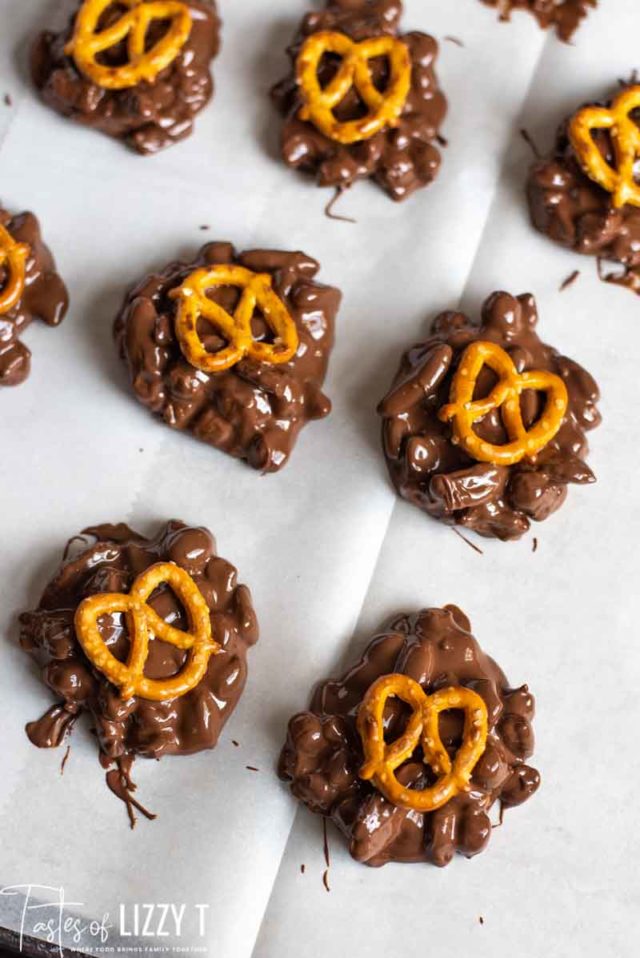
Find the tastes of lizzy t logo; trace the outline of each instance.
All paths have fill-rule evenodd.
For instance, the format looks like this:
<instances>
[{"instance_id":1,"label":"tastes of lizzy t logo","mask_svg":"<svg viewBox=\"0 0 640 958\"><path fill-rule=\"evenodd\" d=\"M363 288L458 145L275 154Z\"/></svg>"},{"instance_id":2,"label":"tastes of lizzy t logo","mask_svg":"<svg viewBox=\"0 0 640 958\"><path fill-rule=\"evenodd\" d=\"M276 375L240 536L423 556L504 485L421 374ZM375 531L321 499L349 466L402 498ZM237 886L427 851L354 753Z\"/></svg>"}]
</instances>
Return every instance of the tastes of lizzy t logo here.
<instances>
[{"instance_id":1,"label":"tastes of lizzy t logo","mask_svg":"<svg viewBox=\"0 0 640 958\"><path fill-rule=\"evenodd\" d=\"M76 910L84 907L84 903L66 900L64 888L34 884L18 884L0 888L0 896L15 900L15 914L18 923L19 947L22 953L27 937L39 939L55 946L61 958L65 947L88 948L95 954L128 954L149 952L171 954L174 950L172 944L187 936L192 941L205 939L209 904L149 903L119 904L113 922L107 912L99 919L89 920L78 916ZM176 944L175 952L206 954L205 947L194 945L187 947Z\"/></svg>"}]
</instances>

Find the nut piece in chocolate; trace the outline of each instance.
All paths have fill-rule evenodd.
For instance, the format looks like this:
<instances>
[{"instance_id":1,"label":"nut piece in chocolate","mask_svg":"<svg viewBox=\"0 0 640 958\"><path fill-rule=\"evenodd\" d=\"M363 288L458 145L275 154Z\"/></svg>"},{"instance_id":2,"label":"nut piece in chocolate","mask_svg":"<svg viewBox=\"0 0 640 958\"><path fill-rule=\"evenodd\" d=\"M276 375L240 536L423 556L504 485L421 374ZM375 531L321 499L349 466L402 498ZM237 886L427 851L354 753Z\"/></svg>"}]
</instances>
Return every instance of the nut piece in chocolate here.
<instances>
[{"instance_id":1,"label":"nut piece in chocolate","mask_svg":"<svg viewBox=\"0 0 640 958\"><path fill-rule=\"evenodd\" d=\"M539 773L525 762L533 753L534 699L526 685L512 689L500 667L479 647L465 613L451 604L442 609L429 609L396 618L385 632L373 638L360 660L341 677L324 682L316 688L309 710L295 715L289 722L287 739L280 757L279 775L308 809L331 819L347 838L351 856L362 863L377 867L388 862L428 862L444 867L458 851L469 858L485 849L491 834L490 808L498 801L502 810L522 804L538 789ZM461 708L446 705L454 690L461 700L469 698L483 723L483 733L463 775L467 784L453 783L447 765L459 771L466 762L461 756L473 737L473 725ZM395 778L399 787L397 800L390 800L369 777L368 758L363 747L372 734L379 736L382 774ZM399 689L406 684L414 689L415 703L406 701L403 692L389 695L375 724L368 706L383 686ZM417 743L412 754L408 748L400 763L389 751L403 736ZM436 762L430 752L437 740L441 754ZM428 712L440 698L440 711L429 718Z\"/></svg>"},{"instance_id":2,"label":"nut piece in chocolate","mask_svg":"<svg viewBox=\"0 0 640 958\"><path fill-rule=\"evenodd\" d=\"M535 228L557 243L580 253L620 265L622 269L600 276L606 281L624 286L640 295L640 201L633 166L640 158L633 144L633 137L639 135L637 130L640 104L640 85L623 86L606 104L588 104L563 121L557 133L555 145L550 155L534 163L528 176L527 193L531 219ZM618 166L616 147L627 149L630 144L631 171ZM612 129L606 129L607 122L616 124Z\"/></svg>"},{"instance_id":3,"label":"nut piece in chocolate","mask_svg":"<svg viewBox=\"0 0 640 958\"><path fill-rule=\"evenodd\" d=\"M447 110L446 100L439 87L434 68L439 46L431 36L418 32L400 34L401 0L328 0L324 11L307 13L288 52L291 62L290 74L272 89L272 98L285 119L281 138L283 159L289 166L315 176L319 185L345 189L358 179L371 178L395 200L402 200L434 180L440 167L439 131Z\"/></svg>"},{"instance_id":4,"label":"nut piece in chocolate","mask_svg":"<svg viewBox=\"0 0 640 958\"><path fill-rule=\"evenodd\" d=\"M481 0L488 6L496 7L499 11L501 21L509 20L513 11L525 10L531 13L536 19L542 29L555 28L558 36L565 42L569 42L580 23L590 10L597 6L597 0Z\"/></svg>"},{"instance_id":5,"label":"nut piece in chocolate","mask_svg":"<svg viewBox=\"0 0 640 958\"><path fill-rule=\"evenodd\" d=\"M178 0L166 5L147 0L123 3L118 0L83 0L78 6L67 27L58 33L48 31L41 34L33 47L31 62L32 77L45 102L62 115L124 141L140 154L152 154L190 135L195 117L211 99L213 91L210 63L220 48L220 24L214 0Z\"/></svg>"},{"instance_id":6,"label":"nut piece in chocolate","mask_svg":"<svg viewBox=\"0 0 640 958\"><path fill-rule=\"evenodd\" d=\"M326 417L332 405L321 389L334 339L334 323L342 294L336 289L314 281L320 265L304 253L256 250L237 253L230 243L216 242L205 245L191 263L175 262L143 279L127 296L114 328L116 341L137 398L169 426L192 433L197 438L267 473L279 470L286 464L300 430L310 420Z\"/></svg>"},{"instance_id":7,"label":"nut piece in chocolate","mask_svg":"<svg viewBox=\"0 0 640 958\"><path fill-rule=\"evenodd\" d=\"M596 480L585 460L588 450L585 432L600 424L598 385L583 368L541 341L535 331L538 319L535 300L529 293L516 297L497 291L484 302L480 324L457 312L445 312L436 317L430 338L406 351L390 390L377 408L383 420L382 437L384 453L392 481L400 495L436 519L470 529L483 536L507 540L517 539L529 529L531 520L544 520L564 503L569 483L590 483Z\"/></svg>"},{"instance_id":8,"label":"nut piece in chocolate","mask_svg":"<svg viewBox=\"0 0 640 958\"><path fill-rule=\"evenodd\" d=\"M43 679L56 700L40 719L27 724L28 738L38 747L55 747L62 743L82 713L88 713L97 739L101 763L107 770L107 785L126 803L133 828L135 808L152 817L134 798L131 767L136 755L158 759L166 755L186 755L216 746L222 728L239 701L247 676L247 651L258 639L258 628L249 590L238 583L236 568L218 555L211 532L173 519L149 539L121 524L90 527L68 542L60 568L46 588L36 610L21 614L20 645L38 661ZM143 649L145 633L149 638L148 647Z\"/></svg>"},{"instance_id":9,"label":"nut piece in chocolate","mask_svg":"<svg viewBox=\"0 0 640 958\"><path fill-rule=\"evenodd\" d=\"M31 351L18 339L33 319L38 318L50 326L56 326L64 319L68 306L68 295L65 285L57 272L52 254L42 239L38 220L33 213L27 212L14 215L0 207L0 386L14 386L23 382L30 373Z\"/></svg>"}]
</instances>

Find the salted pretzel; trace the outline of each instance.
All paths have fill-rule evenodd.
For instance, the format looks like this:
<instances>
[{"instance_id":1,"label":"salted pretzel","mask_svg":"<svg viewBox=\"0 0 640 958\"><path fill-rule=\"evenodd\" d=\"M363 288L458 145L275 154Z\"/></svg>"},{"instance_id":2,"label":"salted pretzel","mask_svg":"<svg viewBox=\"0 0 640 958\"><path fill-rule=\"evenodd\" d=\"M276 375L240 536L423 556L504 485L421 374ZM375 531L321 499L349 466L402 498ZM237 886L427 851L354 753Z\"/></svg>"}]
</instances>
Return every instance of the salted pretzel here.
<instances>
[{"instance_id":1,"label":"salted pretzel","mask_svg":"<svg viewBox=\"0 0 640 958\"><path fill-rule=\"evenodd\" d=\"M76 610L74 624L77 637L86 655L96 668L113 684L118 687L124 700L136 696L154 701L163 701L184 695L196 686L204 677L210 656L220 651L220 646L212 637L210 612L205 600L191 576L182 568L171 562L153 564L134 580L129 593L101 593L84 598ZM152 636L188 652L186 663L179 673L166 679L155 680L146 677L143 672L149 653L149 643ZM156 589L165 584L170 586L182 604L188 620L189 631L184 631L165 622L147 602ZM125 613L130 644L129 653L126 662L121 662L110 651L101 635L99 621L101 616Z\"/></svg>"},{"instance_id":2,"label":"salted pretzel","mask_svg":"<svg viewBox=\"0 0 640 958\"><path fill-rule=\"evenodd\" d=\"M343 144L351 144L368 139L382 129L396 126L410 92L412 63L408 48L402 40L389 36L376 37L356 43L343 33L331 31L319 31L309 36L301 47L296 64L297 82L304 102L299 113L300 118L312 122L326 137ZM364 117L344 122L337 120L333 112L353 87L370 111ZM375 86L371 72L370 59L383 56L388 57L390 72L388 87L382 92ZM321 87L317 74L324 54L337 54L342 60L335 75L325 87Z\"/></svg>"},{"instance_id":3,"label":"salted pretzel","mask_svg":"<svg viewBox=\"0 0 640 958\"><path fill-rule=\"evenodd\" d=\"M188 5L180 0L118 0L119 4L128 8L127 12L103 29L99 29L101 17L115 0L85 0L77 14L72 38L65 47L65 53L72 56L80 72L102 88L115 90L133 87L144 81L153 82L161 71L173 62L188 39L192 28L192 18ZM97 61L99 55L125 41L127 45L128 62L118 66L109 66ZM168 30L147 50L147 34L152 22L165 21L169 23Z\"/></svg>"},{"instance_id":4,"label":"salted pretzel","mask_svg":"<svg viewBox=\"0 0 640 958\"><path fill-rule=\"evenodd\" d=\"M30 253L30 248L28 244L17 242L11 235L6 228L0 225L0 267L6 271L6 279L0 290L0 315L6 314L19 302L23 294L25 286L25 279L26 261Z\"/></svg>"},{"instance_id":5,"label":"salted pretzel","mask_svg":"<svg viewBox=\"0 0 640 958\"><path fill-rule=\"evenodd\" d=\"M230 264L198 269L189 275L180 287L170 293L171 297L180 301L174 325L182 352L192 366L209 373L216 373L230 368L245 357L264 363L279 364L289 361L296 353L299 343L297 328L286 306L272 288L272 277L268 274L259 274L241 266ZM235 287L243 291L232 315L207 296L207 291L219 287ZM220 332L228 344L216 352L208 352L197 328L201 318ZM265 343L254 340L251 324L256 307L275 336L275 343Z\"/></svg>"},{"instance_id":6,"label":"salted pretzel","mask_svg":"<svg viewBox=\"0 0 640 958\"><path fill-rule=\"evenodd\" d=\"M623 90L613 101L610 108L589 106L578 111L571 119L568 132L570 141L581 166L588 177L612 194L613 207L620 207L626 204L640 207L640 185L637 181L635 170L640 158L640 127L631 115L634 110L640 109L640 84ZM609 164L593 139L592 132L599 129L609 131L615 158L615 167Z\"/></svg>"},{"instance_id":7,"label":"salted pretzel","mask_svg":"<svg viewBox=\"0 0 640 958\"><path fill-rule=\"evenodd\" d=\"M422 812L430 812L439 808L468 787L473 770L485 750L488 730L488 712L484 700L473 690L457 686L447 687L428 696L416 681L406 675L395 673L378 678L369 688L358 710L357 728L362 740L364 761L358 776L364 780L371 780L378 790L394 805ZM419 744L422 748L424 764L430 767L438 778L434 784L424 789L407 788L396 778L395 770L411 757ZM463 710L465 714L463 740L453 760L441 740L439 729L439 713L451 709ZM384 711L389 697L397 697L413 709L403 734L389 745L384 739Z\"/></svg>"},{"instance_id":8,"label":"salted pretzel","mask_svg":"<svg viewBox=\"0 0 640 958\"><path fill-rule=\"evenodd\" d=\"M506 466L514 464L539 452L553 439L560 429L568 407L568 393L563 380L555 374L544 370L529 370L519 374L508 353L494 342L476 341L465 349L451 384L449 403L439 410L438 417L442 422L453 421L453 441L462 446L471 457L479 461ZM502 445L493 444L484 440L473 431L474 424L496 408L501 408L502 421L510 442ZM519 398L524 390L534 390L546 393L546 402L541 414L533 426L527 430L524 426ZM486 398L473 399L479 375L486 364L497 375L498 381Z\"/></svg>"}]
</instances>

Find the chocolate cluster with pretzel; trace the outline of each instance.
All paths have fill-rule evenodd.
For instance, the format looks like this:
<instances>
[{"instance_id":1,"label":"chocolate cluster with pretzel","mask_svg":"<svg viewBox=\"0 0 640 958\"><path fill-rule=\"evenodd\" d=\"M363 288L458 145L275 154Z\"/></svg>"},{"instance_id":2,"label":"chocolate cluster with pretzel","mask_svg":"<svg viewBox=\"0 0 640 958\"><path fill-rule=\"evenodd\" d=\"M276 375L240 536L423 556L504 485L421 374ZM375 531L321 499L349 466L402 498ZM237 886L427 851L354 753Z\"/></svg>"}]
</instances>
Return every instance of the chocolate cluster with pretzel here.
<instances>
[{"instance_id":1,"label":"chocolate cluster with pretzel","mask_svg":"<svg viewBox=\"0 0 640 958\"><path fill-rule=\"evenodd\" d=\"M360 659L339 678L324 682L316 688L309 710L295 715L289 722L287 739L280 757L279 773L296 797L312 811L331 819L347 837L350 854L358 861L375 867L390 862L428 862L441 866L447 865L458 850L468 858L484 850L493 830L489 812L496 802L504 809L522 804L538 789L539 772L526 763L533 751L534 700L526 685L512 689L500 668L481 648L471 632L470 622L460 609L452 605L397 617L385 632L373 638Z\"/></svg>"},{"instance_id":2,"label":"chocolate cluster with pretzel","mask_svg":"<svg viewBox=\"0 0 640 958\"><path fill-rule=\"evenodd\" d=\"M23 382L30 373L31 352L19 338L34 319L40 319L49 326L58 326L63 319L68 307L68 294L64 283L57 271L53 256L43 241L39 221L32 212L13 214L0 207L0 386L14 386Z\"/></svg>"},{"instance_id":3,"label":"chocolate cluster with pretzel","mask_svg":"<svg viewBox=\"0 0 640 958\"><path fill-rule=\"evenodd\" d=\"M205 245L192 263L175 262L143 279L128 295L115 324L115 336L137 398L169 426L188 431L197 438L265 472L275 472L285 466L300 430L308 421L325 417L332 407L322 388L334 339L334 324L341 297L338 290L314 281L320 265L304 253L261 250L236 252L230 243L215 242Z\"/></svg>"},{"instance_id":4,"label":"chocolate cluster with pretzel","mask_svg":"<svg viewBox=\"0 0 640 958\"><path fill-rule=\"evenodd\" d=\"M557 133L555 145L550 155L534 163L528 175L527 192L531 219L534 227L557 243L579 253L596 257L600 261L620 264L621 269L600 269L601 278L640 293L640 188L637 184L635 169L640 158L640 84L626 84L607 103L587 105L563 121Z\"/></svg>"},{"instance_id":5,"label":"chocolate cluster with pretzel","mask_svg":"<svg viewBox=\"0 0 640 958\"><path fill-rule=\"evenodd\" d=\"M597 383L580 365L541 341L536 331L538 317L534 299L529 293L517 297L498 291L484 302L480 324L460 312L446 311L435 318L431 337L406 351L390 390L380 404L383 448L390 475L399 494L434 518L470 529L481 535L506 540L517 539L529 529L531 520L543 521L564 503L568 485L591 483L595 478L585 460L588 450L585 433L599 424Z\"/></svg>"},{"instance_id":6,"label":"chocolate cluster with pretzel","mask_svg":"<svg viewBox=\"0 0 640 958\"><path fill-rule=\"evenodd\" d=\"M46 31L39 36L32 50L32 77L45 102L57 112L82 124L122 140L140 154L153 154L191 134L195 117L211 99L213 92L210 64L220 47L220 23L214 0L81 0L66 29L59 32Z\"/></svg>"},{"instance_id":7,"label":"chocolate cluster with pretzel","mask_svg":"<svg viewBox=\"0 0 640 958\"><path fill-rule=\"evenodd\" d=\"M583 19L589 11L597 6L597 0L482 0L486 5L498 8L501 20L509 20L512 12L521 10L530 12L536 19L542 29L554 28L558 36L565 42L569 42Z\"/></svg>"},{"instance_id":8,"label":"chocolate cluster with pretzel","mask_svg":"<svg viewBox=\"0 0 640 958\"><path fill-rule=\"evenodd\" d=\"M68 543L61 566L44 591L37 609L21 614L21 645L40 665L42 678L56 700L40 719L27 724L28 738L39 747L59 746L82 713L89 713L110 788L127 804L133 825L135 807L145 811L135 800L130 768L136 755L159 759L166 755L185 755L214 747L243 690L247 674L247 652L259 635L249 589L238 583L236 569L217 554L214 540L208 529L192 527L175 520L167 523L151 538L144 537L123 524L91 526Z\"/></svg>"},{"instance_id":9,"label":"chocolate cluster with pretzel","mask_svg":"<svg viewBox=\"0 0 640 958\"><path fill-rule=\"evenodd\" d=\"M401 0L328 0L325 11L307 13L288 52L291 60L291 73L272 89L272 98L285 119L281 137L283 159L289 166L315 176L319 185L344 189L360 178L372 178L395 200L402 200L435 179L442 159L437 145L444 142L439 133L448 107L434 71L439 46L431 36L418 32L400 34Z\"/></svg>"}]
</instances>

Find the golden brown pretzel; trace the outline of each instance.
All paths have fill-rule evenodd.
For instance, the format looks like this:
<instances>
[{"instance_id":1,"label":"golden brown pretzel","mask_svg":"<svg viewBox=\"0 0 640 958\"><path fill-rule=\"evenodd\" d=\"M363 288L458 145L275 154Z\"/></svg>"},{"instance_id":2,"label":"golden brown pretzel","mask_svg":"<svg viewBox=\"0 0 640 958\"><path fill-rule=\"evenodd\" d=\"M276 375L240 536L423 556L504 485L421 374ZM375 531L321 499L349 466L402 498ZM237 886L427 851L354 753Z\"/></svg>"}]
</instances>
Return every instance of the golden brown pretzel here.
<instances>
[{"instance_id":1,"label":"golden brown pretzel","mask_svg":"<svg viewBox=\"0 0 640 958\"><path fill-rule=\"evenodd\" d=\"M77 608L74 623L77 637L85 653L95 667L120 689L124 700L136 696L156 701L162 701L182 696L195 687L204 677L211 654L219 652L221 647L212 637L210 611L204 598L189 573L172 562L153 564L136 578L129 593L101 593L85 598ZM167 679L153 680L144 676L144 668L149 652L149 641L152 636L189 652L186 664L178 674ZM181 602L189 623L189 631L183 631L165 622L147 602L158 586L169 584ZM102 638L99 626L100 616L124 612L126 617L130 646L127 662L122 662L113 655Z\"/></svg>"},{"instance_id":2,"label":"golden brown pretzel","mask_svg":"<svg viewBox=\"0 0 640 958\"><path fill-rule=\"evenodd\" d=\"M431 812L441 807L457 794L467 788L474 768L485 750L488 728L488 714L485 702L476 692L464 687L448 687L427 696L419 684L407 675L395 673L378 678L369 688L358 710L357 726L362 742L365 761L359 773L361 779L370 780L392 804L422 812ZM410 758L418 745L422 746L423 760L439 778L432 786L420 790L404 786L395 775L397 768ZM439 714L450 709L462 709L465 713L463 741L452 761L441 739L439 731ZM384 740L384 712L387 701L391 696L400 698L413 709L403 734L389 745Z\"/></svg>"},{"instance_id":3,"label":"golden brown pretzel","mask_svg":"<svg viewBox=\"0 0 640 958\"><path fill-rule=\"evenodd\" d=\"M405 105L411 86L411 59L408 48L402 40L389 36L376 37L356 43L343 33L331 31L319 31L308 37L298 55L296 66L297 80L303 100L299 118L312 122L326 137L343 144L355 143L369 138L382 129L395 126ZM336 119L334 110L349 92L353 86L369 111L363 118L342 122ZM371 58L387 56L391 67L388 87L381 93L373 82L370 65ZM340 55L342 61L334 77L324 88L319 85L318 72L322 58L327 53Z\"/></svg>"}]
</instances>

